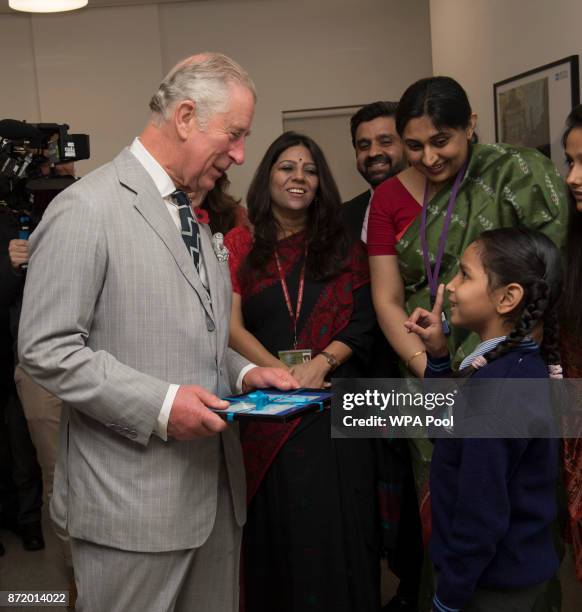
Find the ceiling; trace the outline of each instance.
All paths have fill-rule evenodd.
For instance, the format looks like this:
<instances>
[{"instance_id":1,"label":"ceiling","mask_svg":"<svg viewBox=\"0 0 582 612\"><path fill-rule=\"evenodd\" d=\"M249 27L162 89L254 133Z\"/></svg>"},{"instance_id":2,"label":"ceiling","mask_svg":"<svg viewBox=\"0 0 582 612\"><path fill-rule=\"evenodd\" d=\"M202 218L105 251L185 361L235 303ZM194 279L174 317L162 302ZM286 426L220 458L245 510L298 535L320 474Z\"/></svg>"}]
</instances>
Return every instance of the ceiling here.
<instances>
[{"instance_id":1,"label":"ceiling","mask_svg":"<svg viewBox=\"0 0 582 612\"><path fill-rule=\"evenodd\" d=\"M169 4L179 2L192 2L197 0L89 0L89 6L81 10L87 10L93 8L98 8L116 6L145 5L143 4ZM8 0L0 0L0 14L25 15L32 13L24 13L12 10L8 5Z\"/></svg>"}]
</instances>

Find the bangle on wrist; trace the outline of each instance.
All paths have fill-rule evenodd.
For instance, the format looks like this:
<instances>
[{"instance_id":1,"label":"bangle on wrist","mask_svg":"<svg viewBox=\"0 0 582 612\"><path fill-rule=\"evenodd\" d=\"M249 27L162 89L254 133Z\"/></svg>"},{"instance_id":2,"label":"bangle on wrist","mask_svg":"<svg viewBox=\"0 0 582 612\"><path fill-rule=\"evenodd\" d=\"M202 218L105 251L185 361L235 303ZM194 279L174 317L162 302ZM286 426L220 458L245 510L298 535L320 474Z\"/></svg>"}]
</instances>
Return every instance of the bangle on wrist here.
<instances>
[{"instance_id":1,"label":"bangle on wrist","mask_svg":"<svg viewBox=\"0 0 582 612\"><path fill-rule=\"evenodd\" d=\"M327 362L330 367L330 372L332 372L340 365L337 360L335 356L329 352L325 351L322 351L318 354L325 358Z\"/></svg>"},{"instance_id":2,"label":"bangle on wrist","mask_svg":"<svg viewBox=\"0 0 582 612\"><path fill-rule=\"evenodd\" d=\"M407 369L410 369L410 365L413 360L420 355L424 354L428 351L424 350L420 350L413 354L406 362L406 364L405 364Z\"/></svg>"}]
</instances>

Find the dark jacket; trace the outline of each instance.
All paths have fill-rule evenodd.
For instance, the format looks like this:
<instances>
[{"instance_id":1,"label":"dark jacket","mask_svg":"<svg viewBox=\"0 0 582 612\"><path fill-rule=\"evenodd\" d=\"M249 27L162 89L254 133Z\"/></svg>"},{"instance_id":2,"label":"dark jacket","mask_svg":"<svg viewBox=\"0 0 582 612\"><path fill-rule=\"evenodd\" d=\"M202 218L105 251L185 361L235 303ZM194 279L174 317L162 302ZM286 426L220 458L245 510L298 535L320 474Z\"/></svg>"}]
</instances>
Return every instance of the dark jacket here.
<instances>
[{"instance_id":1,"label":"dark jacket","mask_svg":"<svg viewBox=\"0 0 582 612\"><path fill-rule=\"evenodd\" d=\"M379 325L376 323L374 334L374 342L370 356L370 366L368 378L392 378L399 377L398 362L397 355L387 341ZM361 240L361 233L367 207L370 200L370 191L368 190L342 205L342 211L344 222L349 234L353 240Z\"/></svg>"},{"instance_id":2,"label":"dark jacket","mask_svg":"<svg viewBox=\"0 0 582 612\"><path fill-rule=\"evenodd\" d=\"M436 440L431 466L430 480L432 523L430 554L438 576L434 609L456 611L467 605L477 587L500 589L530 587L550 579L559 567L551 532L551 526L556 516L556 488L559 446L557 438L440 438ZM543 379L548 377L547 367L536 346L520 346L476 371L470 379ZM498 414L506 413L508 422L514 414L507 414L508 409L519 410L521 420L545 421L551 428L552 418L549 391L547 396L527 392L527 383L523 388L526 392L513 401L500 404ZM429 360L425 377L444 376L443 360ZM480 397L474 397L468 401L479 404ZM491 385L501 384L492 380Z\"/></svg>"},{"instance_id":3,"label":"dark jacket","mask_svg":"<svg viewBox=\"0 0 582 612\"><path fill-rule=\"evenodd\" d=\"M367 207L370 201L370 190L367 190L351 200L345 202L342 206L342 210L344 221L350 235L355 240L361 240L361 232Z\"/></svg>"}]
</instances>

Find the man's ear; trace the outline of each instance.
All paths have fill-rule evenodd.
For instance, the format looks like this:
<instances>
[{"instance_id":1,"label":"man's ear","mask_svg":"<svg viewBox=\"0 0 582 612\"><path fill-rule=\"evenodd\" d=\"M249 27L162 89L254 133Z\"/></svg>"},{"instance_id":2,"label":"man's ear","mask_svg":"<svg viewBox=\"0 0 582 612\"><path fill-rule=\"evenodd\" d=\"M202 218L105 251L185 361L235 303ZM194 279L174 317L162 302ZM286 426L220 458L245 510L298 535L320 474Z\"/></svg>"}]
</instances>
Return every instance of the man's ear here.
<instances>
[{"instance_id":1,"label":"man's ear","mask_svg":"<svg viewBox=\"0 0 582 612\"><path fill-rule=\"evenodd\" d=\"M516 309L522 301L524 294L524 289L519 283L511 283L503 287L498 288L495 292L495 303L498 314L503 315L507 315Z\"/></svg>"},{"instance_id":2,"label":"man's ear","mask_svg":"<svg viewBox=\"0 0 582 612\"><path fill-rule=\"evenodd\" d=\"M193 129L197 127L196 112L196 106L194 101L190 100L181 100L176 106L173 113L174 123L177 133L182 140L186 140Z\"/></svg>"}]
</instances>

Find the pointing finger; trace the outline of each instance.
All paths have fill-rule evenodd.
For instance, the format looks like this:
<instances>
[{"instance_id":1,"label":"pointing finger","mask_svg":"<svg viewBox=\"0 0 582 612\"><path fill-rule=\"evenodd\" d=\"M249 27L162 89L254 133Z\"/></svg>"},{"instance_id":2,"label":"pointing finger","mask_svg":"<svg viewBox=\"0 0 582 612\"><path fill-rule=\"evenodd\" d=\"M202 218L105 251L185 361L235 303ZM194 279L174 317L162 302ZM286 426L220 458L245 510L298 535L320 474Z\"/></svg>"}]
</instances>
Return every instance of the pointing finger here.
<instances>
[{"instance_id":1,"label":"pointing finger","mask_svg":"<svg viewBox=\"0 0 582 612\"><path fill-rule=\"evenodd\" d=\"M445 284L441 283L438 288L437 292L434 306L432 312L440 318L442 310L444 299Z\"/></svg>"}]
</instances>

